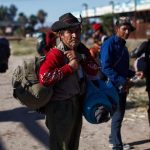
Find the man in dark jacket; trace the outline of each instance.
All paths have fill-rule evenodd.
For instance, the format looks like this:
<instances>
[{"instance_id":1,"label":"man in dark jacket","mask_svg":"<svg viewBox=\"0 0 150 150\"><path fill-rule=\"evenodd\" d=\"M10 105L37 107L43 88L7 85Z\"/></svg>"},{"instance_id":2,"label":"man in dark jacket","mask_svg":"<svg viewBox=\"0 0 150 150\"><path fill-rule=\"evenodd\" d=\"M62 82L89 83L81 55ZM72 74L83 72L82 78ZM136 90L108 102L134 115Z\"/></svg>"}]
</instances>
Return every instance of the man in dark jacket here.
<instances>
[{"instance_id":1,"label":"man in dark jacket","mask_svg":"<svg viewBox=\"0 0 150 150\"><path fill-rule=\"evenodd\" d=\"M134 50L130 53L131 58L138 58L142 56L142 59L140 60L144 61L140 63L142 63L141 66L142 64L142 69L144 68L143 72L146 79L146 90L148 94L148 114L149 126L150 124L150 70L149 72L150 64L150 30L149 30L146 32L148 40L145 41L140 44L140 46L139 46Z\"/></svg>"},{"instance_id":2,"label":"man in dark jacket","mask_svg":"<svg viewBox=\"0 0 150 150\"><path fill-rule=\"evenodd\" d=\"M126 46L125 45L128 38L131 32L135 30L135 29L132 25L129 18L127 17L121 17L116 21L115 28L115 34L111 36L108 40L105 41L101 48L100 55L100 56L102 71L107 78L111 81L118 91L118 92L120 99L119 105L117 110L114 114L112 118L111 129L110 141L112 144L112 149L115 150L123 150L124 148L122 141L121 134L121 127L125 111L127 93L132 84L129 78L133 77L136 73L130 70L129 69L129 54ZM142 74L138 73L136 74L139 76Z\"/></svg>"},{"instance_id":3,"label":"man in dark jacket","mask_svg":"<svg viewBox=\"0 0 150 150\"><path fill-rule=\"evenodd\" d=\"M59 44L48 53L45 60L40 69L39 74L40 84L47 86L53 86L53 95L50 102L46 107L46 124L49 130L50 136L50 150L78 150L80 136L82 124L82 109L81 111L82 98L85 88L84 79L86 73L90 75L96 75L98 71L98 66L90 55L89 50L80 42L81 30L81 24L75 16L74 17L71 13L67 13L59 17L59 21L57 21L53 24L51 28L53 31L58 33L60 40Z\"/></svg>"}]
</instances>

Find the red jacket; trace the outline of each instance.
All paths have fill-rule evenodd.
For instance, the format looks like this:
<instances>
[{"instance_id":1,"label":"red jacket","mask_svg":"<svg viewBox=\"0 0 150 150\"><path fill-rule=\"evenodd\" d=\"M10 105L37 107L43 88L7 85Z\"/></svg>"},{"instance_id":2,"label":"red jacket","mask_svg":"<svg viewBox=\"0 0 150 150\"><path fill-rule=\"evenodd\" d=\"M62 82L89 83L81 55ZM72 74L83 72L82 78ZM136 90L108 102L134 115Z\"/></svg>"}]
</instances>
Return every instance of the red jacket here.
<instances>
[{"instance_id":1,"label":"red jacket","mask_svg":"<svg viewBox=\"0 0 150 150\"><path fill-rule=\"evenodd\" d=\"M70 66L66 63L66 58L62 51L61 51L56 48L54 48L47 54L46 59L41 66L39 72L39 79L41 84L45 86L49 86L54 84L65 77L72 74L73 72L73 71ZM87 48L82 44L81 49L82 47L82 54L80 55L85 55L85 59L82 59L80 62L81 65L85 73L89 75L96 75L98 72L98 66L97 64L91 56Z\"/></svg>"}]
</instances>

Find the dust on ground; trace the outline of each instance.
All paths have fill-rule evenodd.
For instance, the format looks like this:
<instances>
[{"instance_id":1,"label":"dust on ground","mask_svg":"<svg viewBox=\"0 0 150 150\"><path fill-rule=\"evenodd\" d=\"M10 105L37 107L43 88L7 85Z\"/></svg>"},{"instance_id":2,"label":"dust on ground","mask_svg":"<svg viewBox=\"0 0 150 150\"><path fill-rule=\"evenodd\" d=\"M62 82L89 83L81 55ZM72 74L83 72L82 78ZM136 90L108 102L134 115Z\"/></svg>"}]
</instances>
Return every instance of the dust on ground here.
<instances>
[{"instance_id":1,"label":"dust on ground","mask_svg":"<svg viewBox=\"0 0 150 150\"><path fill-rule=\"evenodd\" d=\"M31 150L35 149L38 150L48 150L48 131L45 125L44 116L27 108L19 103L18 101L13 98L12 93L12 89L11 82L12 72L17 65L21 63L23 59L28 56L11 56L9 63L9 70L4 74L0 74L0 91L1 95L0 100L0 150ZM123 141L125 143L131 144L134 150L150 150L150 129L148 123L146 109L147 96L145 90L145 86L135 87L131 89L128 99L127 107L125 117L123 123L122 129ZM110 131L110 120L109 122L97 125L91 124L84 119L83 121L83 125L80 142L80 146L79 150L110 150L108 142L108 138ZM142 99L143 101L141 105L138 99ZM142 104L145 103L145 105Z\"/></svg>"}]
</instances>

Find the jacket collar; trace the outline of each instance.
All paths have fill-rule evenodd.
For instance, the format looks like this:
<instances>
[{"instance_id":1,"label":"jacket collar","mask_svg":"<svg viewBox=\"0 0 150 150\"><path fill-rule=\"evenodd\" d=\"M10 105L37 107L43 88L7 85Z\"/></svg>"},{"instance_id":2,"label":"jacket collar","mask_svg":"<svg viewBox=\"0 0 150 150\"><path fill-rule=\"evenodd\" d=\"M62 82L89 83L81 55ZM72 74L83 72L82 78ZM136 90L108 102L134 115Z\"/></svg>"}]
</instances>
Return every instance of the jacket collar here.
<instances>
[{"instance_id":1,"label":"jacket collar","mask_svg":"<svg viewBox=\"0 0 150 150\"><path fill-rule=\"evenodd\" d=\"M113 35L114 37L115 42L119 42L121 45L125 45L126 43L127 42L123 39L119 37L115 34Z\"/></svg>"},{"instance_id":2,"label":"jacket collar","mask_svg":"<svg viewBox=\"0 0 150 150\"><path fill-rule=\"evenodd\" d=\"M67 51L66 50L66 49L62 41L60 41L56 47L63 52Z\"/></svg>"}]
</instances>

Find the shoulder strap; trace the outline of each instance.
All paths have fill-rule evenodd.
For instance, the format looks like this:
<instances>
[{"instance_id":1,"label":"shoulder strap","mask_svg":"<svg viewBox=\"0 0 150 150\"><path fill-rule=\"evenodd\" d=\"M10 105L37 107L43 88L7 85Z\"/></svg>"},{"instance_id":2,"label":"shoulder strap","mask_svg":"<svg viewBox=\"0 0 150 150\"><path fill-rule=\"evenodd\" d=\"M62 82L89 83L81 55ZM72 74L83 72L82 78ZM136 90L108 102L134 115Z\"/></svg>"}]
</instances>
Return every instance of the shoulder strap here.
<instances>
[{"instance_id":1,"label":"shoulder strap","mask_svg":"<svg viewBox=\"0 0 150 150\"><path fill-rule=\"evenodd\" d=\"M63 43L61 41L56 47L56 48L64 53L65 52L65 48Z\"/></svg>"},{"instance_id":2,"label":"shoulder strap","mask_svg":"<svg viewBox=\"0 0 150 150\"><path fill-rule=\"evenodd\" d=\"M114 67L119 63L123 56L125 50L123 48L123 50L119 59L114 63L113 67Z\"/></svg>"}]
</instances>

